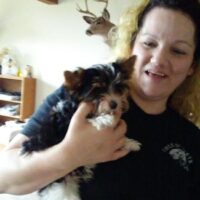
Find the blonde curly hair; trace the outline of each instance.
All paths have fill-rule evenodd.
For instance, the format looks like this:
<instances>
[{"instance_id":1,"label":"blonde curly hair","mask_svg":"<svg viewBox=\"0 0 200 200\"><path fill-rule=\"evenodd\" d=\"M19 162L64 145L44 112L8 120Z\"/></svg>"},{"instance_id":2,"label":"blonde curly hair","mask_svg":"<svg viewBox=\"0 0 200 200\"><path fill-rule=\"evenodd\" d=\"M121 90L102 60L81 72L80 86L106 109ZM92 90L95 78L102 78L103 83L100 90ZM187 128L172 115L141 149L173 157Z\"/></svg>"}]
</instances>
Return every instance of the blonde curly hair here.
<instances>
[{"instance_id":1,"label":"blonde curly hair","mask_svg":"<svg viewBox=\"0 0 200 200\"><path fill-rule=\"evenodd\" d=\"M172 95L168 103L177 111L186 118L193 122L197 126L200 128L200 64L196 58L195 63L194 72L192 76L188 77L184 82ZM131 56L135 36L139 30L139 20L141 17L141 15L149 4L151 0L139 0L138 3L124 12L120 19L120 20L117 32L117 36L114 49L113 47L114 55L114 59L117 60L126 59ZM197 37L198 46L199 44L199 34ZM199 59L199 51L197 55ZM199 24L196 25L199 26Z\"/></svg>"}]
</instances>

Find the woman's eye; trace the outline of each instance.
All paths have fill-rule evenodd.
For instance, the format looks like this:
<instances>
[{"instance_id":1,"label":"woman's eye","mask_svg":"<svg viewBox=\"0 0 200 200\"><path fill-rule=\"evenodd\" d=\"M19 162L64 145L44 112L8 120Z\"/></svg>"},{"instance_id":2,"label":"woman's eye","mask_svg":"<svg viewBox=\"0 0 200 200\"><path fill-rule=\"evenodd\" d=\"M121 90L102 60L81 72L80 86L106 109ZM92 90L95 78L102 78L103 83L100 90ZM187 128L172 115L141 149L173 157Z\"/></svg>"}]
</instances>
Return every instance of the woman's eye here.
<instances>
[{"instance_id":1,"label":"woman's eye","mask_svg":"<svg viewBox=\"0 0 200 200\"><path fill-rule=\"evenodd\" d=\"M143 44L144 46L149 48L152 47L156 47L156 44L152 42L143 42Z\"/></svg>"},{"instance_id":2,"label":"woman's eye","mask_svg":"<svg viewBox=\"0 0 200 200\"><path fill-rule=\"evenodd\" d=\"M178 49L172 49L173 52L178 55L186 55L186 52L182 50Z\"/></svg>"}]
</instances>

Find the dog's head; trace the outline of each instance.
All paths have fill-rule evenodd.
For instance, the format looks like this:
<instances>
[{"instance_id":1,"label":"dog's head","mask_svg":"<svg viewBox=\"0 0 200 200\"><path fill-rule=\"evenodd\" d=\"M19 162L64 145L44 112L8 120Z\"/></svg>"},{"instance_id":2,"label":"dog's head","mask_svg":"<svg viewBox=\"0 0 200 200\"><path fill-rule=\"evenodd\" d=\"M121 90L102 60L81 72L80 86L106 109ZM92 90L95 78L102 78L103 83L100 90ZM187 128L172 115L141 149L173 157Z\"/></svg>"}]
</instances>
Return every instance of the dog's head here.
<instances>
[{"instance_id":1,"label":"dog's head","mask_svg":"<svg viewBox=\"0 0 200 200\"><path fill-rule=\"evenodd\" d=\"M135 60L135 57L132 57L127 60L109 64L102 64L94 65L87 69L80 68L75 71L64 71L65 80L64 84L68 91L71 96L79 103L83 101L88 102L93 102L95 105L95 109L94 113L98 115L98 114L103 113L113 113L118 112L122 113L127 110L128 106L127 98L129 94L128 81L131 77Z\"/></svg>"}]
</instances>

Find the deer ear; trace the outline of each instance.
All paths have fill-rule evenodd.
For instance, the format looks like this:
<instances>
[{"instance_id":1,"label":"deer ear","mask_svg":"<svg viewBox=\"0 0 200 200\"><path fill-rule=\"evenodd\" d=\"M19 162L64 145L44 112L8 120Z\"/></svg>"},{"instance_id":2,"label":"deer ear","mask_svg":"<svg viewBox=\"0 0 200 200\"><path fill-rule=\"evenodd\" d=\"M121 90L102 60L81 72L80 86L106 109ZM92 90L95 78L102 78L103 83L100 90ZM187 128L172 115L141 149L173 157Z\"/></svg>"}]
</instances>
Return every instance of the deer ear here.
<instances>
[{"instance_id":1,"label":"deer ear","mask_svg":"<svg viewBox=\"0 0 200 200\"><path fill-rule=\"evenodd\" d=\"M73 71L65 71L64 74L65 79L64 86L67 86L65 87L69 90L75 90L80 86L82 82L82 78L84 74L84 69L80 68L79 69L72 72Z\"/></svg>"},{"instance_id":2,"label":"deer ear","mask_svg":"<svg viewBox=\"0 0 200 200\"><path fill-rule=\"evenodd\" d=\"M96 18L94 17L87 16L83 16L83 18L88 24L92 24L94 22Z\"/></svg>"},{"instance_id":3,"label":"deer ear","mask_svg":"<svg viewBox=\"0 0 200 200\"><path fill-rule=\"evenodd\" d=\"M120 67L120 69L125 76L126 78L130 78L134 69L135 59L136 61L136 56L132 56L128 58L129 59L117 61L117 63Z\"/></svg>"},{"instance_id":4,"label":"deer ear","mask_svg":"<svg viewBox=\"0 0 200 200\"><path fill-rule=\"evenodd\" d=\"M110 15L107 9L105 8L103 11L102 16L104 19L109 20L110 19Z\"/></svg>"}]
</instances>

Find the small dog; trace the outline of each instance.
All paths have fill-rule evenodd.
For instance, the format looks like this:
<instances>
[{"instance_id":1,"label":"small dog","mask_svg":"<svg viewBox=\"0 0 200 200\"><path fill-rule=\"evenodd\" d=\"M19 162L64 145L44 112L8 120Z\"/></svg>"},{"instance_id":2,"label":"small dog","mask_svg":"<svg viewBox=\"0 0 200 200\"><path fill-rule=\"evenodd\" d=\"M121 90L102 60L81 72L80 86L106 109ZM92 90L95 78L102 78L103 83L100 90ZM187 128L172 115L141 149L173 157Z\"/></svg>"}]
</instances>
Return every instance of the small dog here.
<instances>
[{"instance_id":1,"label":"small dog","mask_svg":"<svg viewBox=\"0 0 200 200\"><path fill-rule=\"evenodd\" d=\"M24 142L22 146L22 154L29 154L34 151L40 151L56 144L62 141L67 131L71 118L81 102L92 102L94 105L94 111L88 115L88 120L97 130L101 130L106 127L112 126L116 124L117 120L115 116L116 112L124 113L128 108L128 103L129 91L128 82L132 74L135 57L132 57L127 60L122 62L109 64L95 65L90 68L86 69L79 68L79 69L73 72L67 71L64 72L65 80L64 84L68 93L68 98L58 102L56 106L52 108L52 116L49 123L45 124L41 131L41 133L31 137L28 141ZM86 181L92 178L93 174L92 170L96 165L92 165L90 166L84 166L79 168L62 178L41 189L39 193L42 200L80 200L79 193L79 181ZM127 138L125 146L129 151L138 151L140 148L140 143L135 140Z\"/></svg>"}]
</instances>

